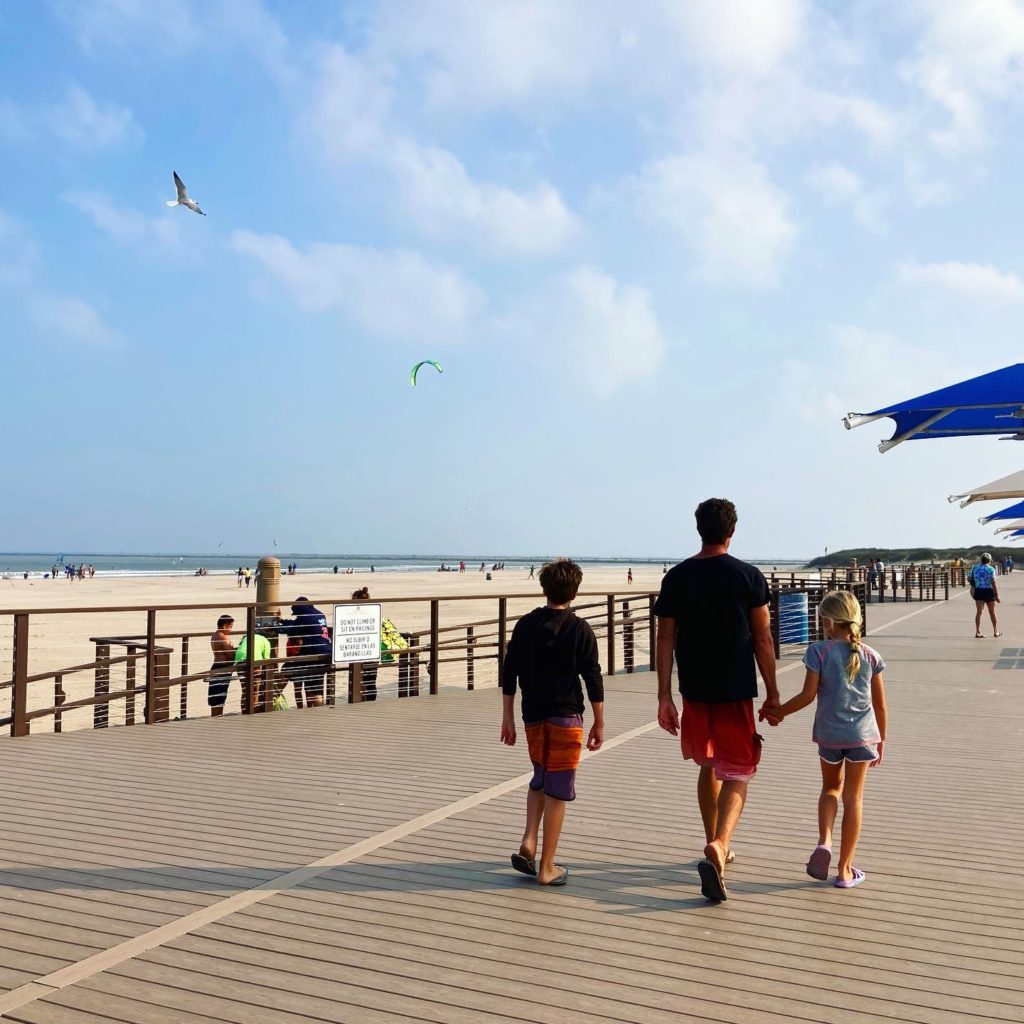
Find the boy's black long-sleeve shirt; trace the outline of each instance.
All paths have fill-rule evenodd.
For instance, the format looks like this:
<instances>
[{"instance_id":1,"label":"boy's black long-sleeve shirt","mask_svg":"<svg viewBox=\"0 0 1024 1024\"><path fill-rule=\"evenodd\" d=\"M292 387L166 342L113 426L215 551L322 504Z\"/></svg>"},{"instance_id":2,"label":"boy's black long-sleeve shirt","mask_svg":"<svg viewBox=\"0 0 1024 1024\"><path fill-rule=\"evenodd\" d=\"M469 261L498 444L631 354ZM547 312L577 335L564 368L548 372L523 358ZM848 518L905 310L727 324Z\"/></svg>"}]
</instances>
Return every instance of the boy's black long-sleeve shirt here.
<instances>
[{"instance_id":1,"label":"boy's black long-sleeve shirt","mask_svg":"<svg viewBox=\"0 0 1024 1024\"><path fill-rule=\"evenodd\" d=\"M570 610L541 607L525 615L514 628L505 659L502 676L502 690L505 695L514 696L518 684L522 691L522 715L525 722L584 713L582 678L591 704L604 701L604 690L596 637L589 623L579 618Z\"/></svg>"}]
</instances>

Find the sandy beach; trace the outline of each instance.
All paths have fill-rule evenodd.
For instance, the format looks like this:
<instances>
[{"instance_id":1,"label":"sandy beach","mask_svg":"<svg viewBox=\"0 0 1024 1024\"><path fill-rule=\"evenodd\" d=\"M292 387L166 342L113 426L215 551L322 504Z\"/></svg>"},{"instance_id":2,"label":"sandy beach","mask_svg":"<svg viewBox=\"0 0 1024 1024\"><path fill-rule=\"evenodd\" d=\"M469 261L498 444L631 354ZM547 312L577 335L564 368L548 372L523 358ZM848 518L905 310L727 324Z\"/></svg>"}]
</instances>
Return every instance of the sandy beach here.
<instances>
[{"instance_id":1,"label":"sandy beach","mask_svg":"<svg viewBox=\"0 0 1024 1024\"><path fill-rule=\"evenodd\" d=\"M238 631L244 630L245 614L241 606L256 599L255 586L239 589L234 577L97 577L81 581L22 579L0 580L0 609L53 612L31 616L29 675L93 663L96 657L95 637L145 636L145 611L103 611L108 608L141 608L166 605L212 604L213 608L161 611L156 621L160 644L170 649L170 674L177 677L182 671L182 634L191 633L187 663L189 674L205 671L211 660L208 638L220 613L234 614ZM288 604L301 594L310 598L329 615L332 602L349 599L356 588L369 587L372 600L383 603L383 612L403 633L429 629L431 597L440 598L440 627L498 618L498 596L509 595L508 612L514 618L544 601L537 581L528 579L528 569L518 568L495 571L490 582L478 569L461 573L432 572L311 574L281 577L282 613L288 615ZM627 566L585 568L583 591L641 596L658 589L662 576L661 565L635 565L633 585L626 584ZM64 674L62 684L68 702L86 698L94 693L95 672L91 669ZM0 618L0 682L9 680L13 656L13 618L4 614ZM29 711L54 705L52 678L29 684ZM186 712L190 718L207 713L205 682L200 679L189 683ZM441 685L466 686L466 664L454 661L441 663ZM91 706L64 713L63 730L89 728L94 718ZM477 661L475 686L496 686L496 663L491 659ZM380 674L381 697L393 696L397 689L397 670L384 668ZM110 690L119 690L126 685L127 665L123 662L110 668ZM126 702L119 700L110 705L110 724L124 723ZM227 712L240 710L240 687L232 682ZM0 690L0 718L10 713L11 690ZM637 635L637 658L647 658L647 634ZM32 722L32 732L51 731L51 717ZM172 718L179 713L179 687L171 690ZM144 662L137 662L137 683L143 679ZM635 614L645 615L646 599L642 599ZM115 645L110 652L113 659L126 650ZM136 718L141 716L142 698L136 700ZM65 610L77 608L91 609L74 615ZM478 635L494 629L483 625L477 629Z\"/></svg>"}]
</instances>

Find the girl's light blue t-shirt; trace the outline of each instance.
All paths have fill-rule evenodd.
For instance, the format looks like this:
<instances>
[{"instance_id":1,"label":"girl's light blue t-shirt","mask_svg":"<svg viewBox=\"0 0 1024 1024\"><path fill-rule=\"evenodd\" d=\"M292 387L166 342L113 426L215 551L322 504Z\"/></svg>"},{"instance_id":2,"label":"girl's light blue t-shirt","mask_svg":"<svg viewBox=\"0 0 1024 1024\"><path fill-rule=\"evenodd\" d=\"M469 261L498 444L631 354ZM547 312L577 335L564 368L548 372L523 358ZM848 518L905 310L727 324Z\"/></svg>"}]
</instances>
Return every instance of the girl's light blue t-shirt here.
<instances>
[{"instance_id":1,"label":"girl's light blue t-shirt","mask_svg":"<svg viewBox=\"0 0 1024 1024\"><path fill-rule=\"evenodd\" d=\"M834 748L848 748L877 743L880 737L871 699L871 677L885 670L885 663L877 652L865 644L860 645L860 669L852 680L846 674L852 645L844 641L825 640L810 644L802 663L820 676L812 738L818 745Z\"/></svg>"}]
</instances>

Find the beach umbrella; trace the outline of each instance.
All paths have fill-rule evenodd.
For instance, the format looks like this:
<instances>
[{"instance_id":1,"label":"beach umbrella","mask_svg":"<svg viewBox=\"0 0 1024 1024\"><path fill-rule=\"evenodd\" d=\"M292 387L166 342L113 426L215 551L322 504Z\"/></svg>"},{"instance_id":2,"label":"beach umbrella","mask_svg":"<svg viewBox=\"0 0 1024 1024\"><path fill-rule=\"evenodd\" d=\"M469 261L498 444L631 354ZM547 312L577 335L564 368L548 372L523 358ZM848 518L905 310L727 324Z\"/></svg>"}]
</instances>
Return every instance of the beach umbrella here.
<instances>
[{"instance_id":1,"label":"beach umbrella","mask_svg":"<svg viewBox=\"0 0 1024 1024\"><path fill-rule=\"evenodd\" d=\"M1024 498L1024 470L1018 472L977 487L967 492L948 496L949 502L959 501L962 508L976 501Z\"/></svg>"},{"instance_id":2,"label":"beach umbrella","mask_svg":"<svg viewBox=\"0 0 1024 1024\"><path fill-rule=\"evenodd\" d=\"M1019 529L1024 529L1024 519L1020 519L1000 526L993 532L997 534L1008 532L1012 532Z\"/></svg>"},{"instance_id":3,"label":"beach umbrella","mask_svg":"<svg viewBox=\"0 0 1024 1024\"><path fill-rule=\"evenodd\" d=\"M999 512L993 513L979 519L979 523L986 524L994 520L999 520L1012 519L1018 517L1024 517L1024 501L1022 501L1003 509Z\"/></svg>"},{"instance_id":4,"label":"beach umbrella","mask_svg":"<svg viewBox=\"0 0 1024 1024\"><path fill-rule=\"evenodd\" d=\"M1004 435L1004 439L1024 440L1024 362L991 372L918 397L905 400L870 413L849 413L842 421L848 430L884 418L891 418L895 424L894 436L878 445L882 454L906 440L964 436Z\"/></svg>"}]
</instances>

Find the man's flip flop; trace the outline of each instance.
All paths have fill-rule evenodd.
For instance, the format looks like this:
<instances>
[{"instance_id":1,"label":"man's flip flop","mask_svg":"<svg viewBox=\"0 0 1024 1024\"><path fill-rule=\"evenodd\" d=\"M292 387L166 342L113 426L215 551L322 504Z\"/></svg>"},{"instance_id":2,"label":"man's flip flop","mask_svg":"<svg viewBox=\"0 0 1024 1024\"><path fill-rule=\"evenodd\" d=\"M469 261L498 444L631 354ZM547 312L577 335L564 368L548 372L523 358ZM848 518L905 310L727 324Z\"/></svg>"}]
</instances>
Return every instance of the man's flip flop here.
<instances>
[{"instance_id":1,"label":"man's flip flop","mask_svg":"<svg viewBox=\"0 0 1024 1024\"><path fill-rule=\"evenodd\" d=\"M728 900L728 894L722 874L716 866L708 858L698 862L698 872L701 882L701 893L707 899L714 902L722 902Z\"/></svg>"},{"instance_id":2,"label":"man's flip flop","mask_svg":"<svg viewBox=\"0 0 1024 1024\"><path fill-rule=\"evenodd\" d=\"M537 876L537 869L535 861L527 858L520 853L516 853L511 856L511 865L517 872L532 876Z\"/></svg>"},{"instance_id":3,"label":"man's flip flop","mask_svg":"<svg viewBox=\"0 0 1024 1024\"><path fill-rule=\"evenodd\" d=\"M806 865L806 871L809 876L817 880L827 881L832 852L827 846L818 845L812 852Z\"/></svg>"},{"instance_id":4,"label":"man's flip flop","mask_svg":"<svg viewBox=\"0 0 1024 1024\"><path fill-rule=\"evenodd\" d=\"M856 867L852 868L853 874L853 878L848 880L842 880L837 877L834 883L835 887L846 889L857 886L866 880L866 874Z\"/></svg>"},{"instance_id":5,"label":"man's flip flop","mask_svg":"<svg viewBox=\"0 0 1024 1024\"><path fill-rule=\"evenodd\" d=\"M569 874L569 868L564 866L561 874L550 882L538 882L539 885L553 887L560 887L566 885Z\"/></svg>"}]
</instances>

